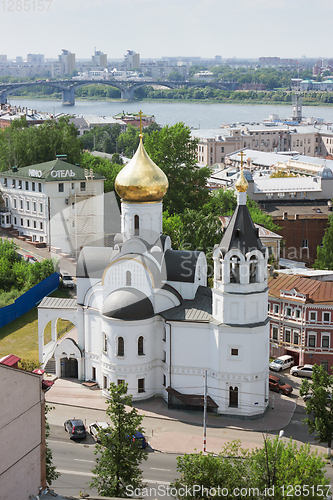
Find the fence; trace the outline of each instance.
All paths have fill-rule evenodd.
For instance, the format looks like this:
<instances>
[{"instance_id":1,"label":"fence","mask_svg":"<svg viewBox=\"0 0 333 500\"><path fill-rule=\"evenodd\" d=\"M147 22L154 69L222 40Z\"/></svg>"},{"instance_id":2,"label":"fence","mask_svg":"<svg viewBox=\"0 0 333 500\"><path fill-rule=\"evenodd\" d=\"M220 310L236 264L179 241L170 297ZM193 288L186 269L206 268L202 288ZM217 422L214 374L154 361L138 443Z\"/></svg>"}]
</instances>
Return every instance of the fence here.
<instances>
[{"instance_id":1,"label":"fence","mask_svg":"<svg viewBox=\"0 0 333 500\"><path fill-rule=\"evenodd\" d=\"M54 273L47 278L43 280L25 293L16 299L14 303L0 309L0 328L8 324L21 316L37 305L44 297L58 288L59 284L59 273Z\"/></svg>"}]
</instances>

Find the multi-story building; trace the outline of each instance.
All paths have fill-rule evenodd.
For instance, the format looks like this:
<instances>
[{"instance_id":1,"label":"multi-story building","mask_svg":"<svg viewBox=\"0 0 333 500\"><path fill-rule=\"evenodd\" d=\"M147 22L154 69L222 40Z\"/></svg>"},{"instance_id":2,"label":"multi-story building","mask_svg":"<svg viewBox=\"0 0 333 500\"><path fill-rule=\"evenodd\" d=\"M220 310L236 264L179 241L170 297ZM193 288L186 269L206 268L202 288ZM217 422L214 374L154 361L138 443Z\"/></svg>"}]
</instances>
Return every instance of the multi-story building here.
<instances>
[{"instance_id":1,"label":"multi-story building","mask_svg":"<svg viewBox=\"0 0 333 500\"><path fill-rule=\"evenodd\" d=\"M94 55L92 57L92 64L98 67L106 68L107 66L107 55L100 51L96 51L95 49Z\"/></svg>"},{"instance_id":2,"label":"multi-story building","mask_svg":"<svg viewBox=\"0 0 333 500\"><path fill-rule=\"evenodd\" d=\"M305 363L323 365L328 371L333 365L333 282L324 282L319 280L306 278L295 275L281 275L277 277L272 277L268 279L269 295L268 313L270 318L270 356L275 357L286 354L293 355L296 365Z\"/></svg>"},{"instance_id":3,"label":"multi-story building","mask_svg":"<svg viewBox=\"0 0 333 500\"><path fill-rule=\"evenodd\" d=\"M1 227L8 230L13 229L18 237L29 241L36 246L48 246L60 253L75 257L81 248L88 240L92 242L103 239L104 221L104 211L103 198L104 186L104 178L93 172L70 164L58 158L56 160L21 168L14 167L9 171L0 173L0 189L5 207L0 211L1 221Z\"/></svg>"},{"instance_id":4,"label":"multi-story building","mask_svg":"<svg viewBox=\"0 0 333 500\"><path fill-rule=\"evenodd\" d=\"M27 57L27 62L29 65L36 66L43 66L45 62L43 54L28 54Z\"/></svg>"},{"instance_id":5,"label":"multi-story building","mask_svg":"<svg viewBox=\"0 0 333 500\"><path fill-rule=\"evenodd\" d=\"M65 75L69 75L76 69L75 60L75 54L70 52L67 50L63 49L62 52L63 53L58 56L58 63L54 63L52 69L52 76Z\"/></svg>"},{"instance_id":6,"label":"multi-story building","mask_svg":"<svg viewBox=\"0 0 333 500\"><path fill-rule=\"evenodd\" d=\"M124 62L123 64L126 69L139 69L140 67L140 54L133 52L135 51L129 50L128 50L126 55L124 57Z\"/></svg>"}]
</instances>

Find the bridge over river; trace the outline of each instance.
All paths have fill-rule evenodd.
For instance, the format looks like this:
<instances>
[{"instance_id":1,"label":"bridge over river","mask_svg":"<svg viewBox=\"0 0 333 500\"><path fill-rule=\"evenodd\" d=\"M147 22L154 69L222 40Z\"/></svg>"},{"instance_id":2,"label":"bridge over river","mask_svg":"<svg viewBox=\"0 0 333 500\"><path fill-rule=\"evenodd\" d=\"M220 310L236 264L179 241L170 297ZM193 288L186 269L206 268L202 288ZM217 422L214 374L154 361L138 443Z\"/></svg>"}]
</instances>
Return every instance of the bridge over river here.
<instances>
[{"instance_id":1,"label":"bridge over river","mask_svg":"<svg viewBox=\"0 0 333 500\"><path fill-rule=\"evenodd\" d=\"M173 89L186 86L205 87L209 86L215 88L225 90L234 90L237 84L226 82L211 82L201 81L195 82L191 81L181 82L162 81L142 80L119 80L115 79L109 80L104 79L100 80L94 80L89 79L85 80L40 80L33 82L9 83L4 83L0 84L0 103L5 104L9 95L17 90L25 87L38 86L42 85L57 88L62 92L62 104L70 106L75 105L75 89L89 85L107 85L118 88L121 92L121 98L125 100L133 100L135 90L141 87L147 86L158 85Z\"/></svg>"}]
</instances>

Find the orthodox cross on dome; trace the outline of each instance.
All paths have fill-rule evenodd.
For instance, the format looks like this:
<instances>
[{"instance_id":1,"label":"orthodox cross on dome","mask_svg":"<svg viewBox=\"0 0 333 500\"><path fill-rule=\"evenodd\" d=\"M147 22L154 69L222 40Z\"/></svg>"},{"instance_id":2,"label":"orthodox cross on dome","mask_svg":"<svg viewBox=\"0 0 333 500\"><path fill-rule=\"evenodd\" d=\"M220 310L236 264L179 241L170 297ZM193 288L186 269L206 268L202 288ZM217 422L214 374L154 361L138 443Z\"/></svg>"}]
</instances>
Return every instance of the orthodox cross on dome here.
<instances>
[{"instance_id":1,"label":"orthodox cross on dome","mask_svg":"<svg viewBox=\"0 0 333 500\"><path fill-rule=\"evenodd\" d=\"M142 113L142 110L139 111L140 121L140 135L142 138L142 117L145 116L143 117L147 116Z\"/></svg>"},{"instance_id":2,"label":"orthodox cross on dome","mask_svg":"<svg viewBox=\"0 0 333 500\"><path fill-rule=\"evenodd\" d=\"M241 169L243 169L243 166L244 158L246 155L246 153L242 150L239 154L238 152L238 156L242 157L241 158Z\"/></svg>"}]
</instances>

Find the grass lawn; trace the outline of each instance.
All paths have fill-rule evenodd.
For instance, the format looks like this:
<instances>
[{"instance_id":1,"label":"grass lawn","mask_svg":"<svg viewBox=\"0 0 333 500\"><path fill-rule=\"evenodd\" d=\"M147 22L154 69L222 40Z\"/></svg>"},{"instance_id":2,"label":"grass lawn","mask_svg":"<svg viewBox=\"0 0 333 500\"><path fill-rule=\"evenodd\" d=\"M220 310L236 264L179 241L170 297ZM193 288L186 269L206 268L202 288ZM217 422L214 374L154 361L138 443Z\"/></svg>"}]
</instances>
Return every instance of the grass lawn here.
<instances>
[{"instance_id":1,"label":"grass lawn","mask_svg":"<svg viewBox=\"0 0 333 500\"><path fill-rule=\"evenodd\" d=\"M23 359L34 361L38 361L39 357L38 348L38 318L37 307L35 307L16 320L1 328L0 329L0 358L8 354L13 354ZM58 339L73 327L72 323L66 320L59 319L57 324ZM49 296L69 298L68 290L63 290L59 288ZM49 342L51 338L51 329L49 323L45 330L45 343Z\"/></svg>"}]
</instances>

